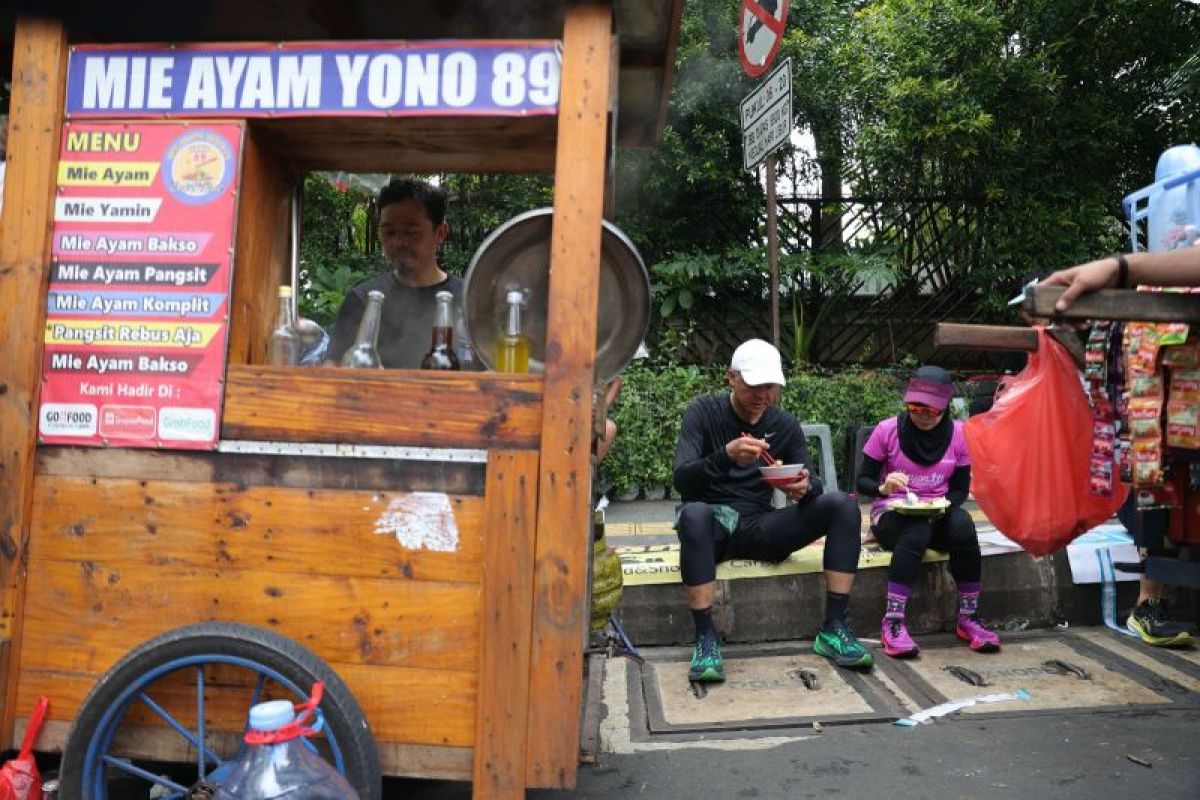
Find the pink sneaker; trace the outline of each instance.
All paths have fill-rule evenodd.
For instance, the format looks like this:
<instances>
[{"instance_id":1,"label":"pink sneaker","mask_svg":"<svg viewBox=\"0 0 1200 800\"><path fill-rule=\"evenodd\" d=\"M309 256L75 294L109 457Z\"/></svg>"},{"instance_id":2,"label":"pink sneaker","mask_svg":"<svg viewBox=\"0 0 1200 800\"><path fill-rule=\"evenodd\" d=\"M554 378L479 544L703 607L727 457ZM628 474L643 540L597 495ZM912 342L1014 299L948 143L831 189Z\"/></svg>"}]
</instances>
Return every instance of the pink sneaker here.
<instances>
[{"instance_id":1,"label":"pink sneaker","mask_svg":"<svg viewBox=\"0 0 1200 800\"><path fill-rule=\"evenodd\" d=\"M919 653L919 648L908 632L904 619L896 617L884 617L882 624L882 641L884 652L889 656L895 658L909 658L914 657Z\"/></svg>"},{"instance_id":2,"label":"pink sneaker","mask_svg":"<svg viewBox=\"0 0 1200 800\"><path fill-rule=\"evenodd\" d=\"M999 638L997 634L983 626L976 616L966 617L961 615L957 620L956 633L959 638L968 643L970 649L977 652L994 652L999 650L1001 646Z\"/></svg>"}]
</instances>

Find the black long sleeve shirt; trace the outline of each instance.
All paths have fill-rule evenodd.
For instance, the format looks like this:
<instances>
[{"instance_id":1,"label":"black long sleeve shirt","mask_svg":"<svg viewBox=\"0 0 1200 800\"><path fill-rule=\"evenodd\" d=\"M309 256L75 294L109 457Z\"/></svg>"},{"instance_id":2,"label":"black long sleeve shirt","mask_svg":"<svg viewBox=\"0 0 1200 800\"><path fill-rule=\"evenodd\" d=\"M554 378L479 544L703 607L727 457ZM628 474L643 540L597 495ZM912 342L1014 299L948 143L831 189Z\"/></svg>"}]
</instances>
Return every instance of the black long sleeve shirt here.
<instances>
[{"instance_id":1,"label":"black long sleeve shirt","mask_svg":"<svg viewBox=\"0 0 1200 800\"><path fill-rule=\"evenodd\" d=\"M741 465L729 458L725 446L744 432L770 443L769 453L781 464L809 463L805 437L800 422L789 413L777 407L768 408L756 424L745 422L734 412L729 393L699 397L691 403L684 414L678 439L672 483L684 501L698 501L731 506L744 516L770 512L773 489L762 477L758 469L764 462ZM823 492L820 478L810 475L810 490L801 502L807 502Z\"/></svg>"}]
</instances>

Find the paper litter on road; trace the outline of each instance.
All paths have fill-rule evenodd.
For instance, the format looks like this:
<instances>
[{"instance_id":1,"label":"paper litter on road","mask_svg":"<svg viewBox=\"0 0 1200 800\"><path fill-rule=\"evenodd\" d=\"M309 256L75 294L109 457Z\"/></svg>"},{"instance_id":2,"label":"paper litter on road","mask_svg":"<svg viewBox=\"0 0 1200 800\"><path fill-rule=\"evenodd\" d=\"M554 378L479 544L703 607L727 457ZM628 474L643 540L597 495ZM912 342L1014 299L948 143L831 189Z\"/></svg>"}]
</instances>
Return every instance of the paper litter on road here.
<instances>
[{"instance_id":1,"label":"paper litter on road","mask_svg":"<svg viewBox=\"0 0 1200 800\"><path fill-rule=\"evenodd\" d=\"M906 718L896 720L894 724L899 726L912 727L936 717L940 717L980 703L993 703L1020 699L1025 700L1030 699L1030 695L1025 689L1019 689L1014 692L1008 692L992 693L951 701L921 710Z\"/></svg>"}]
</instances>

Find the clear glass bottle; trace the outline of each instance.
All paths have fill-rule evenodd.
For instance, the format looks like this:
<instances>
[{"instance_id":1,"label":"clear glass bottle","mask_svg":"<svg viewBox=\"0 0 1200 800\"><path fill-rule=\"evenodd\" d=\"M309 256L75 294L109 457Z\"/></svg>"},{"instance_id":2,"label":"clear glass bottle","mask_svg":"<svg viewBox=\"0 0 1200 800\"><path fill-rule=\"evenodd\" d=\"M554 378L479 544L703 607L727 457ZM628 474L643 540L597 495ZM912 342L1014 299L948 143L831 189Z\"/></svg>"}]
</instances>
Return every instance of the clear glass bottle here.
<instances>
[{"instance_id":1,"label":"clear glass bottle","mask_svg":"<svg viewBox=\"0 0 1200 800\"><path fill-rule=\"evenodd\" d=\"M367 304L359 325L354 345L343 354L340 363L342 367L363 368L382 368L377 344L381 318L384 293L378 290L370 290L368 294Z\"/></svg>"},{"instance_id":2,"label":"clear glass bottle","mask_svg":"<svg viewBox=\"0 0 1200 800\"><path fill-rule=\"evenodd\" d=\"M431 348L421 362L421 369L440 370L460 370L460 363L453 346L453 318L451 305L453 296L449 291L443 290L436 293L437 305L432 330Z\"/></svg>"},{"instance_id":3,"label":"clear glass bottle","mask_svg":"<svg viewBox=\"0 0 1200 800\"><path fill-rule=\"evenodd\" d=\"M286 284L278 288L278 307L276 324L270 336L268 356L268 364L285 366L298 364L301 345L294 323L292 304L292 288Z\"/></svg>"},{"instance_id":4,"label":"clear glass bottle","mask_svg":"<svg viewBox=\"0 0 1200 800\"><path fill-rule=\"evenodd\" d=\"M529 338L522 332L521 309L524 299L523 293L518 290L509 290L506 295L507 312L505 334L498 339L495 346L495 368L497 372L520 373L529 373Z\"/></svg>"}]
</instances>

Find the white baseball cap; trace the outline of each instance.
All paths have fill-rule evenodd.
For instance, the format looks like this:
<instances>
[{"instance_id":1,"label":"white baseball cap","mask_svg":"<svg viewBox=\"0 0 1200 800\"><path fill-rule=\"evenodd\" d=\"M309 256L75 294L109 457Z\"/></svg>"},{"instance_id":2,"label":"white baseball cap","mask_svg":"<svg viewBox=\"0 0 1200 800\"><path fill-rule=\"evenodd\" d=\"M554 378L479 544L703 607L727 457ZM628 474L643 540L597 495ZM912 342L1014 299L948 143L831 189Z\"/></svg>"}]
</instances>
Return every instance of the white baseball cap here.
<instances>
[{"instance_id":1,"label":"white baseball cap","mask_svg":"<svg viewBox=\"0 0 1200 800\"><path fill-rule=\"evenodd\" d=\"M772 344L760 339L751 339L738 346L731 359L730 368L740 374L744 383L753 386L767 384L786 385L781 363L781 357L778 350Z\"/></svg>"}]
</instances>

